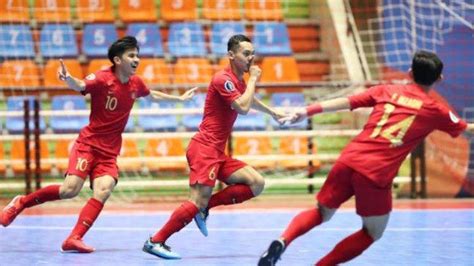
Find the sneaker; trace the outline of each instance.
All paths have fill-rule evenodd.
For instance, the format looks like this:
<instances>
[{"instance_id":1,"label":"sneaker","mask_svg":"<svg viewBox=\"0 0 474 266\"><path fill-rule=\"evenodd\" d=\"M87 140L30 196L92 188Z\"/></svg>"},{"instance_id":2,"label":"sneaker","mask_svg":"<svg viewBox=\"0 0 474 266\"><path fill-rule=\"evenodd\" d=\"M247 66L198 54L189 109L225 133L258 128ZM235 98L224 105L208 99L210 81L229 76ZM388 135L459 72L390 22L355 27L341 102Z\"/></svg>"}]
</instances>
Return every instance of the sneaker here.
<instances>
[{"instance_id":1,"label":"sneaker","mask_svg":"<svg viewBox=\"0 0 474 266\"><path fill-rule=\"evenodd\" d=\"M16 217L16 216L20 214L24 208L24 206L21 200L24 196L23 196L17 195L19 196L14 197L8 205L4 208L0 214L0 224L1 224L5 227L6 227L13 222Z\"/></svg>"},{"instance_id":2,"label":"sneaker","mask_svg":"<svg viewBox=\"0 0 474 266\"><path fill-rule=\"evenodd\" d=\"M205 210L201 210L195 215L194 220L197 226L202 234L207 237L208 235L208 231L206 223L209 214L209 210L206 208Z\"/></svg>"},{"instance_id":3,"label":"sneaker","mask_svg":"<svg viewBox=\"0 0 474 266\"><path fill-rule=\"evenodd\" d=\"M181 257L178 253L171 251L171 248L165 244L157 242L158 243L153 243L150 237L144 244L142 251L143 249L143 251L148 253L159 257L165 259L181 259Z\"/></svg>"},{"instance_id":4,"label":"sneaker","mask_svg":"<svg viewBox=\"0 0 474 266\"><path fill-rule=\"evenodd\" d=\"M61 251L64 253L90 253L95 251L95 248L86 245L81 238L77 236L67 238L62 244Z\"/></svg>"},{"instance_id":5,"label":"sneaker","mask_svg":"<svg viewBox=\"0 0 474 266\"><path fill-rule=\"evenodd\" d=\"M274 240L270 245L267 251L264 252L260 258L259 263L258 261L258 266L272 266L276 264L276 263L280 258L285 249L285 243L280 239L276 240Z\"/></svg>"}]
</instances>

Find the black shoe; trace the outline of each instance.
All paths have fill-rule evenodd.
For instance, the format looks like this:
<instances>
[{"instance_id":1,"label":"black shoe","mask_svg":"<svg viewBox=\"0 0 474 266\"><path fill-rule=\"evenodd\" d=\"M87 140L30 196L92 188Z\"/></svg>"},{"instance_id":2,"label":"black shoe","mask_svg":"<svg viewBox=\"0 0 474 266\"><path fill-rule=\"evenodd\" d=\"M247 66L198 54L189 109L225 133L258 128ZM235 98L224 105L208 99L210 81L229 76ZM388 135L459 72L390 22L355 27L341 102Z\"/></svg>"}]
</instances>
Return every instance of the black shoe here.
<instances>
[{"instance_id":1,"label":"black shoe","mask_svg":"<svg viewBox=\"0 0 474 266\"><path fill-rule=\"evenodd\" d=\"M260 258L259 263L258 261L258 266L272 266L276 264L276 263L280 258L285 249L285 244L282 240L278 239L279 240L274 240L270 245L267 251L264 252Z\"/></svg>"}]
</instances>

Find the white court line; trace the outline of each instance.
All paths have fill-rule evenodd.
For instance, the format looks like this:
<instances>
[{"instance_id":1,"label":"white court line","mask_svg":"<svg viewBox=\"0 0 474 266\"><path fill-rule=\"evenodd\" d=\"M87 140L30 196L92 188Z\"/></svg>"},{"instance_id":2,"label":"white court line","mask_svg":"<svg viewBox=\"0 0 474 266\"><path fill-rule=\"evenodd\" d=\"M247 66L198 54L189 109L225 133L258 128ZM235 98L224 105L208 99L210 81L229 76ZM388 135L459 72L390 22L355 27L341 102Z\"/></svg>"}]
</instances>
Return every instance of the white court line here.
<instances>
[{"instance_id":1,"label":"white court line","mask_svg":"<svg viewBox=\"0 0 474 266\"><path fill-rule=\"evenodd\" d=\"M386 231L401 232L429 231L435 231L433 232L442 231L474 231L474 227L455 227L451 228L439 227L441 228L433 227L418 228L416 227L401 227L399 228L387 228ZM214 228L210 227L208 231L221 232L270 232L277 231L279 232L285 230L285 228ZM60 226L26 226L17 225L13 226L9 226L6 230L10 229L25 230L42 230L47 231L66 230L70 231L72 227ZM158 228L138 227L93 227L94 231L147 231L154 231ZM353 231L361 228L339 228L335 227L333 228L316 228L312 231ZM183 231L198 231L198 229L184 228Z\"/></svg>"}]
</instances>

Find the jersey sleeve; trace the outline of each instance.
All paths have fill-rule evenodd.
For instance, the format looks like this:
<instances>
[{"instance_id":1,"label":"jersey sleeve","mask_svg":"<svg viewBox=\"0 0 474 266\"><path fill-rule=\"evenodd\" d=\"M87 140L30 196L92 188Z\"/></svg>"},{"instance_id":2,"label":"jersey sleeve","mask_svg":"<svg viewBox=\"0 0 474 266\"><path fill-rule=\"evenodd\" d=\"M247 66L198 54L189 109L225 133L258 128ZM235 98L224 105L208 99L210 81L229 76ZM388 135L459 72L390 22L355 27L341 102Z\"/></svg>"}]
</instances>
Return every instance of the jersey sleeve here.
<instances>
[{"instance_id":1,"label":"jersey sleeve","mask_svg":"<svg viewBox=\"0 0 474 266\"><path fill-rule=\"evenodd\" d=\"M439 119L436 119L437 123L437 129L447 133L451 135L452 137L456 137L460 135L467 127L467 123L463 120L461 119L449 109L443 106L440 106L440 112Z\"/></svg>"},{"instance_id":2,"label":"jersey sleeve","mask_svg":"<svg viewBox=\"0 0 474 266\"><path fill-rule=\"evenodd\" d=\"M381 94L383 90L383 86L375 86L368 89L364 92L354 95L348 97L350 104L350 108L351 110L356 109L362 107L371 107L375 105L376 104L376 100L375 96Z\"/></svg>"},{"instance_id":3,"label":"jersey sleeve","mask_svg":"<svg viewBox=\"0 0 474 266\"><path fill-rule=\"evenodd\" d=\"M215 76L214 78L211 85L218 93L224 100L227 104L231 105L233 101L240 97L241 95L239 91L237 90L236 86L232 81L230 77L225 75Z\"/></svg>"},{"instance_id":4,"label":"jersey sleeve","mask_svg":"<svg viewBox=\"0 0 474 266\"><path fill-rule=\"evenodd\" d=\"M97 71L96 73L92 73L85 77L87 78L84 79L85 83L85 89L80 93L84 95L89 94L93 94L101 87L102 81L102 80L98 74L97 76Z\"/></svg>"},{"instance_id":5,"label":"jersey sleeve","mask_svg":"<svg viewBox=\"0 0 474 266\"><path fill-rule=\"evenodd\" d=\"M149 89L146 85L141 78L137 77L136 76L137 80L138 87L137 90L137 97L145 97L149 95L150 94L150 90Z\"/></svg>"}]
</instances>

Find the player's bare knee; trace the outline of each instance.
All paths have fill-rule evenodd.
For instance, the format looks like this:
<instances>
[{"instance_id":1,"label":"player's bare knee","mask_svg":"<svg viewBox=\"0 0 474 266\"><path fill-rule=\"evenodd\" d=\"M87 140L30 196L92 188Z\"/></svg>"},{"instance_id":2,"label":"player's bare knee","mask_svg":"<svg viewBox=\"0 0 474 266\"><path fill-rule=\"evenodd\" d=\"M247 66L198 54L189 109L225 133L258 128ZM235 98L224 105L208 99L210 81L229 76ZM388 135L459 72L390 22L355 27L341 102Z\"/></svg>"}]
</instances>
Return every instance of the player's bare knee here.
<instances>
[{"instance_id":1,"label":"player's bare knee","mask_svg":"<svg viewBox=\"0 0 474 266\"><path fill-rule=\"evenodd\" d=\"M112 189L103 187L105 188L95 188L94 191L94 197L103 203L109 198L112 192Z\"/></svg>"},{"instance_id":2,"label":"player's bare knee","mask_svg":"<svg viewBox=\"0 0 474 266\"><path fill-rule=\"evenodd\" d=\"M254 195L254 196L258 196L263 190L265 186L265 182L264 178L260 176L260 177L255 178L250 186L252 191Z\"/></svg>"},{"instance_id":3,"label":"player's bare knee","mask_svg":"<svg viewBox=\"0 0 474 266\"><path fill-rule=\"evenodd\" d=\"M373 240L374 241L375 241L379 240L382 236L384 232L384 228L370 227L364 227L364 230L370 235Z\"/></svg>"},{"instance_id":4,"label":"player's bare knee","mask_svg":"<svg viewBox=\"0 0 474 266\"><path fill-rule=\"evenodd\" d=\"M78 195L81 189L81 188L74 184L64 184L60 187L59 194L59 195L61 199L69 199L74 197Z\"/></svg>"},{"instance_id":5,"label":"player's bare knee","mask_svg":"<svg viewBox=\"0 0 474 266\"><path fill-rule=\"evenodd\" d=\"M336 210L337 209L331 209L319 204L318 205L318 209L320 213L321 217L322 223L329 221L333 216Z\"/></svg>"}]
</instances>

